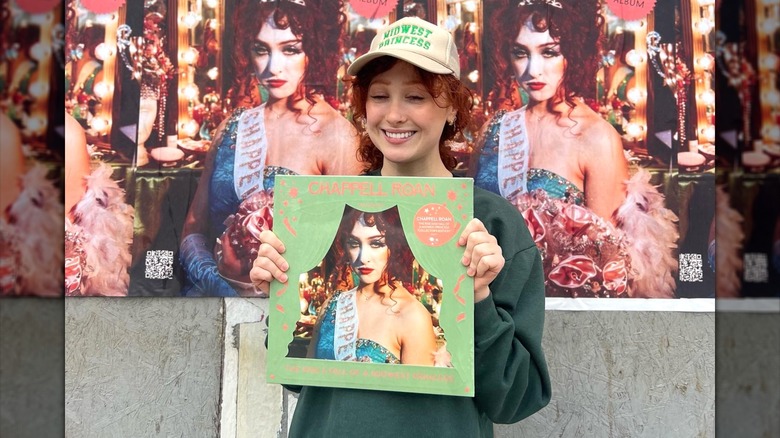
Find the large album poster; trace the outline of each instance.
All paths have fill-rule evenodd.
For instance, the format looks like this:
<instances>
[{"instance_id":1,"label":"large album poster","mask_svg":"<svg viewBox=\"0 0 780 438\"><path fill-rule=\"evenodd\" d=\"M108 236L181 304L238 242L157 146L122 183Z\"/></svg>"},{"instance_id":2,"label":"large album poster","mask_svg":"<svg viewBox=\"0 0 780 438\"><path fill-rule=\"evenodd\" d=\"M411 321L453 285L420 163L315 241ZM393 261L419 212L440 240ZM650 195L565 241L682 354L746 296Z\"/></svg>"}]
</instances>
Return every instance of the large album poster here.
<instances>
[{"instance_id":1,"label":"large album poster","mask_svg":"<svg viewBox=\"0 0 780 438\"><path fill-rule=\"evenodd\" d=\"M145 296L259 296L247 279L252 256L232 257L257 241L248 217L260 216L271 224L275 175L358 175L364 170L354 153L358 140L351 122L352 107L347 66L367 50L373 37L397 18L414 15L451 30L459 48L461 79L474 93L473 123L450 147L458 161L454 176L474 178L475 185L496 192L518 208L543 255L548 309L714 310L715 291L715 70L719 61L713 1L659 0L642 11L622 3L591 0L466 1L462 0L398 0L367 11L361 1L292 1L220 0L128 2L112 13L91 11L79 0L66 1L66 45L74 55L65 71L70 85L65 106L85 130L93 169L109 169L109 183L117 184L116 212L132 212L132 237L115 243L118 263L102 272L114 272L122 281L112 295ZM559 95L570 108L540 119L531 104ZM104 295L100 281L82 285L73 295ZM89 229L81 231L81 242L91 242Z\"/></svg>"},{"instance_id":2,"label":"large album poster","mask_svg":"<svg viewBox=\"0 0 780 438\"><path fill-rule=\"evenodd\" d=\"M65 136L62 80L64 67L62 2L56 0L42 1L0 0L0 298L24 296L63 297L63 201L62 190L64 159L62 144Z\"/></svg>"},{"instance_id":3,"label":"large album poster","mask_svg":"<svg viewBox=\"0 0 780 438\"><path fill-rule=\"evenodd\" d=\"M287 283L271 283L267 374L268 382L290 384L373 389L466 396L474 396L473 283L461 261L465 248L456 245L461 233L473 216L473 183L471 179L439 178L300 176L277 175L276 180L274 215L275 232L285 246L285 258L289 264Z\"/></svg>"},{"instance_id":4,"label":"large album poster","mask_svg":"<svg viewBox=\"0 0 780 438\"><path fill-rule=\"evenodd\" d=\"M780 201L780 95L778 79L778 39L780 11L765 1L747 2L728 0L720 3L719 12L720 21L717 33L718 86L717 93L721 106L729 109L718 116L718 134L716 142L718 152L717 209L717 224L716 228L718 273L717 284L718 310L780 311ZM730 21L724 17L739 17Z\"/></svg>"}]
</instances>

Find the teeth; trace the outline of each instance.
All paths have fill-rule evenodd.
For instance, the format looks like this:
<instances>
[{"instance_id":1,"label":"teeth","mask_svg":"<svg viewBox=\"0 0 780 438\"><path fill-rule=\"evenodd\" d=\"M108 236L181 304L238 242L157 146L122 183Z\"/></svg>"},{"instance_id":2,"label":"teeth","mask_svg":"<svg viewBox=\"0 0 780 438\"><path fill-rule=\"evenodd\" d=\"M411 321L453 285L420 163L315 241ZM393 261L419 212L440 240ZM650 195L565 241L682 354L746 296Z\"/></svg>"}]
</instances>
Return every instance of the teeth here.
<instances>
[{"instance_id":1,"label":"teeth","mask_svg":"<svg viewBox=\"0 0 780 438\"><path fill-rule=\"evenodd\" d=\"M408 138L413 135L414 132L400 132L396 133L385 131L386 135L390 138L397 139L403 139Z\"/></svg>"}]
</instances>

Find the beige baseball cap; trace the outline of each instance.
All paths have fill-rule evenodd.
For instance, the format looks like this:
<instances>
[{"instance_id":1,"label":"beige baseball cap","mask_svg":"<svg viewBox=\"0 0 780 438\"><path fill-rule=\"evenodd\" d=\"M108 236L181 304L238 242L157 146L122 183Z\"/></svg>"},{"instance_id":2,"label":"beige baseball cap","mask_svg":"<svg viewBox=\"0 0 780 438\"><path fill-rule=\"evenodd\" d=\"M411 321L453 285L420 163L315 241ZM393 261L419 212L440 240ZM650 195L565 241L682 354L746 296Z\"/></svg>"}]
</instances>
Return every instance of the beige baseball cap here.
<instances>
[{"instance_id":1,"label":"beige baseball cap","mask_svg":"<svg viewBox=\"0 0 780 438\"><path fill-rule=\"evenodd\" d=\"M460 75L458 51L452 35L446 30L417 17L407 17L394 22L383 30L379 31L372 41L370 49L367 53L357 58L348 68L347 73L354 76L369 62L382 56L390 56L403 60L432 73L445 74L452 74L458 79Z\"/></svg>"}]
</instances>

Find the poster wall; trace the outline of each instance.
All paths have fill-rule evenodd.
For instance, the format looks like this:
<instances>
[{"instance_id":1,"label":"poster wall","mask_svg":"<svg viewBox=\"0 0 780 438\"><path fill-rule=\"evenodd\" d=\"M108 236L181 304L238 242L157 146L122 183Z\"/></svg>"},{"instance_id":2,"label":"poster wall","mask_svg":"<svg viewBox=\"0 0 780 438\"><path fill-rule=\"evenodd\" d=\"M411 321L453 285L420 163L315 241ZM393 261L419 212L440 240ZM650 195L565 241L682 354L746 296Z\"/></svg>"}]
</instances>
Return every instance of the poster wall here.
<instances>
[{"instance_id":1,"label":"poster wall","mask_svg":"<svg viewBox=\"0 0 780 438\"><path fill-rule=\"evenodd\" d=\"M119 249L127 253L125 296L258 296L254 288L246 288L250 259L225 255L223 248L253 239L258 224L271 222L275 175L358 175L364 169L353 153L358 140L351 122L350 89L345 67L369 48L371 39L399 17L415 15L451 30L459 47L461 79L474 94L473 124L450 146L458 161L455 176L473 178L475 185L496 192L518 207L543 254L549 308L579 309L712 310L715 293L714 232L715 195L714 4L706 1L662 0L636 18L637 11L594 1L386 1L384 9L365 13L357 1L173 1L129 2L110 14L96 14L75 0L68 2L67 46L84 51L81 60L72 59L66 71L72 85L65 104L85 130L95 168L107 164L133 215L132 239ZM541 92L562 95L572 110L542 121L527 104ZM243 114L261 109L262 120L256 142L247 146L237 133L245 126ZM90 53L95 55L94 76L78 67ZM72 295L100 295L102 290L93 288ZM91 94L83 82L80 76L92 80Z\"/></svg>"}]
</instances>

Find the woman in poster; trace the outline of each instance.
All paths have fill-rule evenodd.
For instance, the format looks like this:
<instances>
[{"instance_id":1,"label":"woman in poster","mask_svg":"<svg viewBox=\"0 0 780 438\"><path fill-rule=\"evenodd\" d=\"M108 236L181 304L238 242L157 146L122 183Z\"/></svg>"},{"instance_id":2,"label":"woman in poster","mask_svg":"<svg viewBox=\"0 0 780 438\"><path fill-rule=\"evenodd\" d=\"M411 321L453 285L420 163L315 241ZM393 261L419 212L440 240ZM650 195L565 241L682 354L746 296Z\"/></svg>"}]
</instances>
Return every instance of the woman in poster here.
<instances>
[{"instance_id":1,"label":"woman in poster","mask_svg":"<svg viewBox=\"0 0 780 438\"><path fill-rule=\"evenodd\" d=\"M16 124L4 113L0 112L0 157L0 210L0 295L62 296L62 252L58 250L62 245L62 204L59 191L47 177L48 170L42 163L29 166L22 149L22 138Z\"/></svg>"},{"instance_id":2,"label":"woman in poster","mask_svg":"<svg viewBox=\"0 0 780 438\"><path fill-rule=\"evenodd\" d=\"M131 262L130 245L133 238L134 208L125 202L125 192L111 177L113 170L107 163L101 163L92 171L84 131L76 119L66 113L65 118L65 243L65 296L127 296L129 280L128 268Z\"/></svg>"},{"instance_id":3,"label":"woman in poster","mask_svg":"<svg viewBox=\"0 0 780 438\"><path fill-rule=\"evenodd\" d=\"M430 313L403 284L411 284L413 257L402 228L397 208L377 213L369 213L347 207L326 260L336 269L330 277L333 284L342 285L352 284L352 278L357 277L358 283L352 290L335 292L323 305L310 347L309 356L320 359L418 365L434 365L434 353L437 347Z\"/></svg>"},{"instance_id":4,"label":"woman in poster","mask_svg":"<svg viewBox=\"0 0 780 438\"><path fill-rule=\"evenodd\" d=\"M264 104L251 109L239 108L217 130L196 194L185 221L180 253L187 280L183 294L191 296L257 296L257 292L249 282L248 274L259 244L256 234L272 225L272 192L275 174L357 174L360 169L356 156L357 137L353 128L325 99L336 90L335 79L340 57L340 46L344 19L341 2L309 0L305 1L269 1L245 0L237 5L231 26L235 26L234 57L236 72L246 76L239 78L234 101L251 101L258 85L267 90L268 98Z\"/></svg>"},{"instance_id":5,"label":"woman in poster","mask_svg":"<svg viewBox=\"0 0 780 438\"><path fill-rule=\"evenodd\" d=\"M289 436L421 436L434 434L442 436L491 436L494 423L514 423L546 406L550 396L550 381L541 343L544 309L543 277L538 249L523 225L522 216L502 198L476 187L473 194L475 218L465 225L456 243L465 249L461 262L474 281L474 353L475 385L473 398L396 392L307 386L301 389ZM451 177L456 164L448 143L470 123L473 96L461 81L457 48L449 32L417 18L404 18L394 23L376 36L371 50L351 64L348 73L354 76L352 102L355 113L354 125L362 135L360 151L370 176ZM272 231L266 230L261 234L262 245L251 273L252 279L262 290L268 290L271 279L287 283L289 265L283 256L285 248ZM393 36L405 32L428 34L419 44L429 43L428 49L422 49L407 38ZM336 412L350 415L332 415Z\"/></svg>"},{"instance_id":6,"label":"woman in poster","mask_svg":"<svg viewBox=\"0 0 780 438\"><path fill-rule=\"evenodd\" d=\"M674 223L676 216L663 206L663 198L649 182L649 174L641 170L630 178L620 138L614 128L583 102L582 96L595 86L603 19L598 0L525 0L506 2L492 10L488 21L496 32L492 56L499 90L519 85L529 96L529 104L513 111L499 110L483 129L472 164L476 185L502 195L521 211L543 256L547 296L592 297L673 297L676 261L672 253L678 234Z\"/></svg>"}]
</instances>

